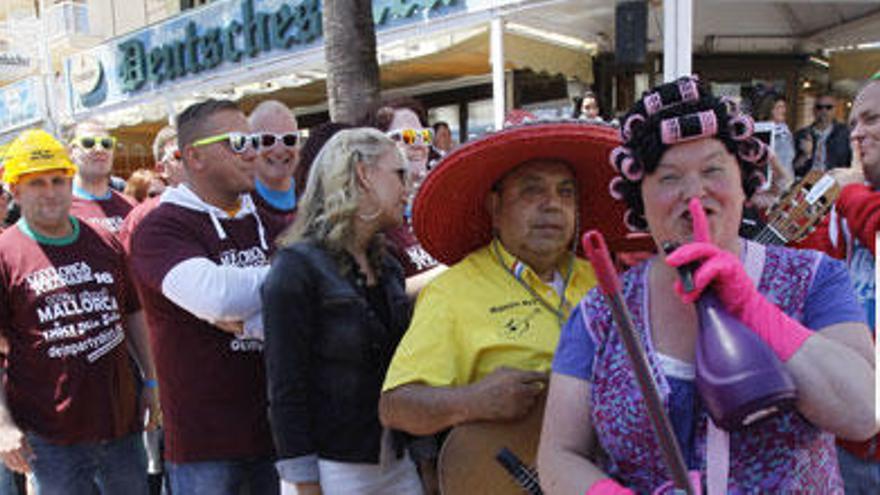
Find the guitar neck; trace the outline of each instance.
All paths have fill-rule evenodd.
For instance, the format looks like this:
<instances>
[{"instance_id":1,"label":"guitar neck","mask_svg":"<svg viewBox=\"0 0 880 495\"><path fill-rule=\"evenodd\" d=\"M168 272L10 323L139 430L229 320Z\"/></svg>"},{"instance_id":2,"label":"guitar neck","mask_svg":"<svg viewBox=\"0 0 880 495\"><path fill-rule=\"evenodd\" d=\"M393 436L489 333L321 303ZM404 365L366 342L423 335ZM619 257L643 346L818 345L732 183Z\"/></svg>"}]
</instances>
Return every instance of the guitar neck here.
<instances>
[{"instance_id":1,"label":"guitar neck","mask_svg":"<svg viewBox=\"0 0 880 495\"><path fill-rule=\"evenodd\" d=\"M501 464L523 490L530 495L543 495L536 470L526 465L512 452L506 448L502 448L496 456L496 460Z\"/></svg>"},{"instance_id":2,"label":"guitar neck","mask_svg":"<svg viewBox=\"0 0 880 495\"><path fill-rule=\"evenodd\" d=\"M788 241L785 237L776 230L773 225L767 224L751 239L754 241L766 245L785 245Z\"/></svg>"},{"instance_id":3,"label":"guitar neck","mask_svg":"<svg viewBox=\"0 0 880 495\"><path fill-rule=\"evenodd\" d=\"M840 193L840 187L834 178L829 175L817 170L811 172L781 196L771 209L766 213L767 225L752 239L757 242L770 245L783 245L800 239L808 233L828 212Z\"/></svg>"}]
</instances>

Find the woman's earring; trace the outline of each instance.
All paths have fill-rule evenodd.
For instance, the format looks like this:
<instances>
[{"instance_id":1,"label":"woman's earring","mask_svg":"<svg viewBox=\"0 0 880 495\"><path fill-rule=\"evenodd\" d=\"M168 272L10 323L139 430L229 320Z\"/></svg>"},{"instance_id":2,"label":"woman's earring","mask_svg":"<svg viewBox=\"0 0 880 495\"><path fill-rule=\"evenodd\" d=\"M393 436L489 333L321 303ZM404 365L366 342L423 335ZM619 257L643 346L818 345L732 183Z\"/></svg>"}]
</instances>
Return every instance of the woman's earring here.
<instances>
[{"instance_id":1,"label":"woman's earring","mask_svg":"<svg viewBox=\"0 0 880 495\"><path fill-rule=\"evenodd\" d=\"M374 212L369 214L357 213L358 218L362 220L362 221L369 222L375 220L380 215L381 211L381 209L377 207Z\"/></svg>"}]
</instances>

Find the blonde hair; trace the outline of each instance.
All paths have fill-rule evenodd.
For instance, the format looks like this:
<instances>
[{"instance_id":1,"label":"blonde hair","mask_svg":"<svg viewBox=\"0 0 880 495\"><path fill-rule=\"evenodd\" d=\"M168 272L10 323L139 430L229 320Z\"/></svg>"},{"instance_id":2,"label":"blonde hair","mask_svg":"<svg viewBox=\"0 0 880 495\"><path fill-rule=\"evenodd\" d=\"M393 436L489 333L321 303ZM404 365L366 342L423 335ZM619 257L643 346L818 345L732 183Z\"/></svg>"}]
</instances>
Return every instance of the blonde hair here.
<instances>
[{"instance_id":1,"label":"blonde hair","mask_svg":"<svg viewBox=\"0 0 880 495\"><path fill-rule=\"evenodd\" d=\"M363 195L357 181L356 165L360 163L368 167L376 167L380 158L388 152L395 153L405 164L405 159L393 141L380 131L370 128L357 128L338 132L323 147L314 160L302 199L298 203L295 223L279 236L277 243L282 247L302 241L313 241L337 253L343 252L354 237L354 219Z\"/></svg>"}]
</instances>

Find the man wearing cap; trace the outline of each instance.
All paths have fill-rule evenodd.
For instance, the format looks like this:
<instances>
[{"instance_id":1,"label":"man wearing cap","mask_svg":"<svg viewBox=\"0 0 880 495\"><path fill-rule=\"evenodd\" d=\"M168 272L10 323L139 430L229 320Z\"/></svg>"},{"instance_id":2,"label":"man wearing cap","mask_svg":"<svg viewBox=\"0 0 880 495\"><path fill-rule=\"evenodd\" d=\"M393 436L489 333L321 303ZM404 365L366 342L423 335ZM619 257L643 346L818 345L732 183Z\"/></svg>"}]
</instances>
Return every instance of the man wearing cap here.
<instances>
[{"instance_id":1,"label":"man wearing cap","mask_svg":"<svg viewBox=\"0 0 880 495\"><path fill-rule=\"evenodd\" d=\"M134 206L133 202L125 196L110 187L110 175L112 171L116 139L110 135L103 125L95 121L87 120L77 124L71 129L68 150L71 159L78 170L73 182L73 200L70 212L75 216L114 234L118 233L124 219Z\"/></svg>"},{"instance_id":2,"label":"man wearing cap","mask_svg":"<svg viewBox=\"0 0 880 495\"><path fill-rule=\"evenodd\" d=\"M606 158L618 139L612 129L579 122L515 126L456 149L425 181L415 203L414 228L425 249L442 262L453 266L421 291L412 322L397 349L383 386L380 415L384 425L418 435L431 434L459 424L479 420L502 420L525 416L543 390L560 331L571 309L596 282L590 265L575 256L575 247L586 224L595 218L616 218L607 188L611 173Z\"/></svg>"},{"instance_id":3,"label":"man wearing cap","mask_svg":"<svg viewBox=\"0 0 880 495\"><path fill-rule=\"evenodd\" d=\"M297 167L299 155L299 133L296 119L292 111L282 102L275 100L268 100L257 105L251 113L248 120L254 133L260 137L260 155L256 163L255 193L253 197L255 202L265 213L268 221L279 222L282 228L292 223L296 205L296 198L293 177Z\"/></svg>"},{"instance_id":4,"label":"man wearing cap","mask_svg":"<svg viewBox=\"0 0 880 495\"><path fill-rule=\"evenodd\" d=\"M77 171L63 146L43 130L25 131L9 148L3 180L10 185L23 217L0 236L0 329L9 346L5 382L0 399L0 456L9 468L19 472L33 471L40 494L147 494L146 471L139 433L143 426L127 351L129 343L144 378L144 403L150 406L151 428L158 412L155 375L142 312L129 277L121 246L112 235L70 215L72 177Z\"/></svg>"},{"instance_id":5,"label":"man wearing cap","mask_svg":"<svg viewBox=\"0 0 880 495\"><path fill-rule=\"evenodd\" d=\"M277 494L279 484L274 465L274 451L267 416L266 386L261 339L256 338L262 329L259 288L269 268L268 263L275 231L264 223L248 191L252 190L259 143L238 106L232 101L210 100L189 106L177 118L178 142L186 172L186 181L162 194L159 206L143 219L132 234L130 261L148 318L163 406L166 466L173 494L228 494L244 489L253 494Z\"/></svg>"}]
</instances>

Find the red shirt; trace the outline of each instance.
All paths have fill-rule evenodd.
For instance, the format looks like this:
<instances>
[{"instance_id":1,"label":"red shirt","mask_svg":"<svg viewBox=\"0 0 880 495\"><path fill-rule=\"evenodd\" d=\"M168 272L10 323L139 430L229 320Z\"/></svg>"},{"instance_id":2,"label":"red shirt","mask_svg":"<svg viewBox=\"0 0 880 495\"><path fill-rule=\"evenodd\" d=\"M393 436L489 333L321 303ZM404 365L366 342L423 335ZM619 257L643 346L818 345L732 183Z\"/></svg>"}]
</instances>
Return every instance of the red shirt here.
<instances>
[{"instance_id":1,"label":"red shirt","mask_svg":"<svg viewBox=\"0 0 880 495\"><path fill-rule=\"evenodd\" d=\"M413 232L411 225L408 222L386 233L386 237L389 242L390 252L397 258L404 270L407 278L429 270L439 265L439 262L435 259L423 248Z\"/></svg>"},{"instance_id":2,"label":"red shirt","mask_svg":"<svg viewBox=\"0 0 880 495\"><path fill-rule=\"evenodd\" d=\"M841 259L846 258L849 250L846 244L846 236L842 235L843 229L841 220L845 220L848 229L854 237L871 251L875 253L875 234L880 228L880 191L875 191L863 184L854 184L844 187L835 205L836 214L827 216L808 237L796 244L797 247L816 249ZM880 461L880 434L865 442L857 442L838 440L838 443L852 453L862 458L869 458L875 461ZM831 222L833 216L840 222L832 227ZM832 232L838 234L833 237Z\"/></svg>"},{"instance_id":3,"label":"red shirt","mask_svg":"<svg viewBox=\"0 0 880 495\"><path fill-rule=\"evenodd\" d=\"M295 219L296 213L296 209L286 210L282 210L275 207L265 200L257 191L250 193L254 203L260 211L261 218L266 223L267 231L272 238L274 238L292 224Z\"/></svg>"},{"instance_id":4,"label":"red shirt","mask_svg":"<svg viewBox=\"0 0 880 495\"><path fill-rule=\"evenodd\" d=\"M147 315L164 419L166 459L176 463L274 456L274 451L267 416L268 405L261 341L240 339L200 319L169 300L162 292L162 283L167 273L179 263L192 258L205 257L220 265L259 266L268 264L269 252L261 247L257 222L253 215L235 219L218 219L227 238L221 240L209 214L164 201L144 218L131 237L131 265Z\"/></svg>"},{"instance_id":5,"label":"red shirt","mask_svg":"<svg viewBox=\"0 0 880 495\"><path fill-rule=\"evenodd\" d=\"M73 196L70 213L75 216L101 228L113 234L117 234L120 229L125 218L134 207L135 203L125 196L111 189L109 198L94 200Z\"/></svg>"},{"instance_id":6,"label":"red shirt","mask_svg":"<svg viewBox=\"0 0 880 495\"><path fill-rule=\"evenodd\" d=\"M113 237L82 222L76 222L78 233L63 245L35 240L22 221L0 234L0 327L10 346L4 383L7 400L14 419L21 429L34 432L54 443L69 444L107 440L121 437L140 430L133 374L125 343L126 316L140 308L126 269L122 248Z\"/></svg>"},{"instance_id":7,"label":"red shirt","mask_svg":"<svg viewBox=\"0 0 880 495\"><path fill-rule=\"evenodd\" d=\"M117 235L127 253L130 253L130 243L133 232L144 218L159 205L160 196L155 196L148 199L134 207L125 217L120 227Z\"/></svg>"}]
</instances>

